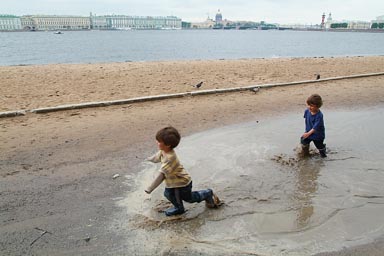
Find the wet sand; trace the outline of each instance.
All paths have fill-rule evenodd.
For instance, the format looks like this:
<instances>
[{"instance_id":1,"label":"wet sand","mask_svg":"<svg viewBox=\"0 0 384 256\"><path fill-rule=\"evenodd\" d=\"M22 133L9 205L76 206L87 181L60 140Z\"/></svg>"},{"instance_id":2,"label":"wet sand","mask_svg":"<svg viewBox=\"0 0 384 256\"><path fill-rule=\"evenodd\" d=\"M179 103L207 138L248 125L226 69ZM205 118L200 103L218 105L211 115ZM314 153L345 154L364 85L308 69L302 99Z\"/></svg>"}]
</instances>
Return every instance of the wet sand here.
<instances>
[{"instance_id":1,"label":"wet sand","mask_svg":"<svg viewBox=\"0 0 384 256\"><path fill-rule=\"evenodd\" d=\"M268 118L289 113L302 113L307 96L315 92L323 96L326 109L358 109L363 107L383 104L383 76L378 76L262 90L258 92L243 92L186 98L93 109L85 109L38 115L34 114L0 120L1 160L0 170L1 180L1 242L4 254L50 254L65 254L72 253L92 254L106 252L119 252L126 244L127 236L121 226L109 226L122 210L116 203L136 188L135 176L142 168L142 160L155 150L154 134L160 127L171 124L178 128L184 136L222 126L256 120L262 121ZM127 63L80 65L58 65L11 67L0 67L1 91L0 111L4 111L61 105L62 104L126 98L196 90L191 85L204 80L203 89L221 88L278 82L298 81L312 79L318 72L324 77L383 72L384 57L355 57L351 58L319 58L184 62ZM379 243L363 247L363 251L374 254ZM111 178L116 173L120 174L120 178ZM40 238L42 230L49 231Z\"/></svg>"},{"instance_id":2,"label":"wet sand","mask_svg":"<svg viewBox=\"0 0 384 256\"><path fill-rule=\"evenodd\" d=\"M335 251L371 242L384 235L384 217L381 213L384 209L384 189L381 185L384 181L383 155L382 142L384 138L379 129L384 124L383 105L376 107L364 108L353 111L346 111L323 109L327 127L328 157L323 159L312 145L310 158L303 158L295 147L303 127L303 120L300 114L292 114L213 129L187 136L176 150L180 159L193 177L193 185L196 190L211 188L222 198L224 204L218 209L205 209L204 205L184 203L187 213L174 219L165 217L163 211L170 206L163 197L163 186L149 196L141 193L155 176L158 166L151 164L145 164L137 179L137 189L118 203L128 212L128 217L117 219L129 219L133 221L120 225L141 237L127 247L131 251L142 249L145 254L155 254L156 247L165 247L171 242L164 238L164 234L174 234L183 245L205 255L215 255L215 251L220 251L222 255L240 255L246 251L263 255L310 255L325 251ZM182 222L182 233L176 228L166 224L177 222ZM154 248L144 246L149 242Z\"/></svg>"}]
</instances>

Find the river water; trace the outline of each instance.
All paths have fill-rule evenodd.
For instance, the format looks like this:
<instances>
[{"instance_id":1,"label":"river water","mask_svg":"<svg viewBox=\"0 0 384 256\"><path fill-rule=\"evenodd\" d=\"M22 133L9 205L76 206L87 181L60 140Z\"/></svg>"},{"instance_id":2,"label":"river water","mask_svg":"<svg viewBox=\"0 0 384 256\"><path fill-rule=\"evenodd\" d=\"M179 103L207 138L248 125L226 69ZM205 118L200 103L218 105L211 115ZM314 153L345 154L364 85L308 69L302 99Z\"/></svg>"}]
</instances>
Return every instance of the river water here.
<instances>
[{"instance_id":1,"label":"river water","mask_svg":"<svg viewBox=\"0 0 384 256\"><path fill-rule=\"evenodd\" d=\"M321 159L312 146L312 156L308 158L299 157L295 149L304 128L304 122L301 113L214 129L183 138L177 150L180 159L184 166L192 174L195 190L211 187L225 203L218 209L208 209L202 204L186 204L187 213L175 218L165 217L162 211L169 206L163 196L163 187L159 187L150 195L144 194L144 189L154 176L159 166L143 162L143 170L136 176L126 177L135 184L136 190L120 201L118 205L124 208L127 215L123 219L120 215L112 226L118 226L126 235L126 242L116 251L140 255L183 254L226 255L309 255L321 252L337 250L371 242L376 238L384 235L384 153L382 144L384 137L381 128L384 124L384 105L353 111L323 111L326 125L328 155L327 159Z\"/></svg>"},{"instance_id":2,"label":"river water","mask_svg":"<svg viewBox=\"0 0 384 256\"><path fill-rule=\"evenodd\" d=\"M297 57L361 56L376 55L383 55L384 33L340 32L323 32L283 31L269 30L265 31L253 30L134 30L130 31L66 31L61 34L55 34L51 32L0 32L0 66L63 63L87 63L110 62L146 61L179 60L261 58Z\"/></svg>"}]
</instances>

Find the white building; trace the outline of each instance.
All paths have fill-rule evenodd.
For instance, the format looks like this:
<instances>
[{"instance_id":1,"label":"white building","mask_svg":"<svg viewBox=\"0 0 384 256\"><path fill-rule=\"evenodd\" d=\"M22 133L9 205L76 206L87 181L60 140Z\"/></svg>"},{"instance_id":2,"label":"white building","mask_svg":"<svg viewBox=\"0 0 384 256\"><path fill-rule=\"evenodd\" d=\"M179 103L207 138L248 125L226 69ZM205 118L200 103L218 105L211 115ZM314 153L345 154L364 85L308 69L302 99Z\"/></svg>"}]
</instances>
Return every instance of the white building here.
<instances>
[{"instance_id":1,"label":"white building","mask_svg":"<svg viewBox=\"0 0 384 256\"><path fill-rule=\"evenodd\" d=\"M44 31L55 30L85 30L90 28L90 18L81 16L68 16L46 15L32 15L28 16L22 16L21 21L23 29L28 30L40 30Z\"/></svg>"},{"instance_id":2,"label":"white building","mask_svg":"<svg viewBox=\"0 0 384 256\"><path fill-rule=\"evenodd\" d=\"M115 15L109 15L105 16L91 16L91 23L93 29L115 29L119 30L134 29L181 29L182 23L181 19L174 16L168 16L164 17L160 16L137 16Z\"/></svg>"},{"instance_id":3,"label":"white building","mask_svg":"<svg viewBox=\"0 0 384 256\"><path fill-rule=\"evenodd\" d=\"M371 22L361 21L348 21L348 29L370 29L371 27Z\"/></svg>"},{"instance_id":4,"label":"white building","mask_svg":"<svg viewBox=\"0 0 384 256\"><path fill-rule=\"evenodd\" d=\"M164 17L160 16L134 16L118 15L98 16L90 14L90 17L78 16L44 15L28 15L20 17L9 15L0 15L0 30L19 30L42 31L65 30L78 30L101 29L99 30L108 29L119 29L123 30L128 29L181 29L182 25L182 22L180 18L173 16L168 16Z\"/></svg>"},{"instance_id":5,"label":"white building","mask_svg":"<svg viewBox=\"0 0 384 256\"><path fill-rule=\"evenodd\" d=\"M216 22L212 19L208 17L207 18L205 21L201 22L192 22L191 24L191 28L200 29L211 29L215 26Z\"/></svg>"},{"instance_id":6,"label":"white building","mask_svg":"<svg viewBox=\"0 0 384 256\"><path fill-rule=\"evenodd\" d=\"M22 28L21 21L20 17L18 17L14 15L0 15L0 31L10 31L21 30Z\"/></svg>"},{"instance_id":7,"label":"white building","mask_svg":"<svg viewBox=\"0 0 384 256\"><path fill-rule=\"evenodd\" d=\"M325 26L328 29L332 28L332 24L346 24L346 27L342 27L342 29L361 30L366 29L370 29L372 24L376 22L379 23L380 23L380 19L382 19L381 22L382 24L384 21L384 15L382 16L377 17L376 21L369 22L365 21L350 21L346 20L340 21L336 21L332 19L331 13L329 13Z\"/></svg>"},{"instance_id":8,"label":"white building","mask_svg":"<svg viewBox=\"0 0 384 256\"><path fill-rule=\"evenodd\" d=\"M91 29L97 29L101 30L108 29L108 26L106 16L92 16L92 13L91 16Z\"/></svg>"}]
</instances>

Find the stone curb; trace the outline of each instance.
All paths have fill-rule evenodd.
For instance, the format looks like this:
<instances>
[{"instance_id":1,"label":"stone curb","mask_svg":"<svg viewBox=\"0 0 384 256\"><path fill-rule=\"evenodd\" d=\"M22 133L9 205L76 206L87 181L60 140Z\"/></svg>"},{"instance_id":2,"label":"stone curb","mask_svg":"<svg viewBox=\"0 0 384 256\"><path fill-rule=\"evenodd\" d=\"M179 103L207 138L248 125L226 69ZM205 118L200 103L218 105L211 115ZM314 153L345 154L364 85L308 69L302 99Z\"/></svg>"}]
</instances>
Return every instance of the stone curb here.
<instances>
[{"instance_id":1,"label":"stone curb","mask_svg":"<svg viewBox=\"0 0 384 256\"><path fill-rule=\"evenodd\" d=\"M84 108L101 107L109 106L114 105L119 105L136 103L140 102L160 100L174 98L178 98L187 96L191 93L179 93L175 94L160 95L152 96L148 96L128 99L116 100L112 101L92 102L76 104L64 105L62 105L54 107L50 107L34 109L30 110L30 112L35 113L45 113L58 111L78 109Z\"/></svg>"},{"instance_id":2,"label":"stone curb","mask_svg":"<svg viewBox=\"0 0 384 256\"><path fill-rule=\"evenodd\" d=\"M4 112L0 112L0 118L9 117L13 117L27 114L28 112L35 113L44 113L77 109L99 107L104 107L114 105L119 105L136 103L140 102L153 101L191 96L206 95L213 94L234 92L250 90L257 88L268 88L282 86L286 86L304 84L314 83L338 80L347 79L359 78L384 75L384 71L379 73L371 73L327 78L315 80L309 80L293 82L283 83L278 83L259 85L254 85L243 87L239 87L219 89L202 90L190 92L160 95L139 97L135 98L118 100L111 101L91 102L76 104L63 105L52 107L39 108L30 110L21 110Z\"/></svg>"},{"instance_id":3,"label":"stone curb","mask_svg":"<svg viewBox=\"0 0 384 256\"><path fill-rule=\"evenodd\" d=\"M0 118L8 117L12 117L24 115L28 112L25 110L17 110L17 111L1 112L0 113Z\"/></svg>"}]
</instances>

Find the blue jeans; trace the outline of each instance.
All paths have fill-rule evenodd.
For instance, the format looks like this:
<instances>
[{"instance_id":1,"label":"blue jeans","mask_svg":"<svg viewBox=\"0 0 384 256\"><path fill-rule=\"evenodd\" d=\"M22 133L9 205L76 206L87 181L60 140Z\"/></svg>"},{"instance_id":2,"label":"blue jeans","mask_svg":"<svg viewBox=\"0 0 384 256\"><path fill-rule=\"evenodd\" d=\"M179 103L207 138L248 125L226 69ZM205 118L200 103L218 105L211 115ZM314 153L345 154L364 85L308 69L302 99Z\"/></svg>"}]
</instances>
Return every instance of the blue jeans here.
<instances>
[{"instance_id":1,"label":"blue jeans","mask_svg":"<svg viewBox=\"0 0 384 256\"><path fill-rule=\"evenodd\" d=\"M187 186L178 188L165 188L164 195L175 207L180 209L184 209L183 202L184 201L185 201L189 203L193 203L197 202L198 203L204 200L205 200L205 194L208 193L207 190L196 191L192 191L192 182L190 182Z\"/></svg>"}]
</instances>

